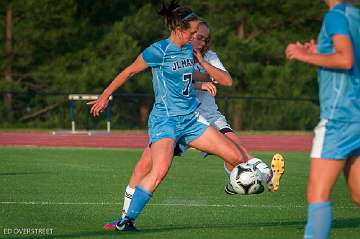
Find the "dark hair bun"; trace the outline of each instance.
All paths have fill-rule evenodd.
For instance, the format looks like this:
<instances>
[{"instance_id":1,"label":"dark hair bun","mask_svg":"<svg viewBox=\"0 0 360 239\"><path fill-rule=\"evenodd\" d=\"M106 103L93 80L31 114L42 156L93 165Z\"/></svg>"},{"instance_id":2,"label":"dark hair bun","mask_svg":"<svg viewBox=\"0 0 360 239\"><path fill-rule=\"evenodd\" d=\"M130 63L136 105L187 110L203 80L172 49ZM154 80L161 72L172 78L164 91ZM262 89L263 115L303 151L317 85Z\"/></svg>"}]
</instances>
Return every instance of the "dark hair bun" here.
<instances>
[{"instance_id":1,"label":"dark hair bun","mask_svg":"<svg viewBox=\"0 0 360 239\"><path fill-rule=\"evenodd\" d=\"M177 26L183 29L188 29L190 26L190 22L199 18L193 13L191 9L184 7L180 6L177 1L178 0L172 0L168 6L163 2L162 1L162 6L159 12L158 12L160 15L164 17L165 23L171 31L175 30Z\"/></svg>"}]
</instances>

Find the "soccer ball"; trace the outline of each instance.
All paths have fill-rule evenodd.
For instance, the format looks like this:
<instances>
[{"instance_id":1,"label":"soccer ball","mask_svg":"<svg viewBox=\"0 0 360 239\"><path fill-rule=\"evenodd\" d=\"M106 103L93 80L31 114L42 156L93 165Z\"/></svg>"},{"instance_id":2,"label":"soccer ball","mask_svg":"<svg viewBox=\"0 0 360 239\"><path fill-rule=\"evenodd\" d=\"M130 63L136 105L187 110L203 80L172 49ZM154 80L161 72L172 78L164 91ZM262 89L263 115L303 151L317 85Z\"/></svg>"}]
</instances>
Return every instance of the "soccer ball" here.
<instances>
[{"instance_id":1,"label":"soccer ball","mask_svg":"<svg viewBox=\"0 0 360 239\"><path fill-rule=\"evenodd\" d=\"M248 163L242 163L238 165L232 170L232 171L230 175L230 183L236 193L243 195L250 194L258 194L263 192L264 188L261 182L261 178L258 171L254 166Z\"/></svg>"}]
</instances>

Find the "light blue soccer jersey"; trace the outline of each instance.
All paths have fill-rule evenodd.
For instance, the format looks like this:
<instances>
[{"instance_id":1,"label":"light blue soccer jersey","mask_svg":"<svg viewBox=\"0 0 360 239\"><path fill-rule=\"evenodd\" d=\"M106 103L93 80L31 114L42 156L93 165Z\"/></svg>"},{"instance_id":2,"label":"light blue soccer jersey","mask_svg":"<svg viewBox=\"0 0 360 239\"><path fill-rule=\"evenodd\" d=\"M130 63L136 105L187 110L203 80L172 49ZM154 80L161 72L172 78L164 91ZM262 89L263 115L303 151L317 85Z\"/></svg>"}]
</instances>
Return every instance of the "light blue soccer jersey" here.
<instances>
[{"instance_id":1,"label":"light blue soccer jersey","mask_svg":"<svg viewBox=\"0 0 360 239\"><path fill-rule=\"evenodd\" d=\"M322 27L318 39L318 52L322 54L330 54L335 52L335 50L332 39L333 35L345 35L350 37L354 51L354 64L352 69L348 70L340 70L325 68L320 68L318 72L321 114L321 118L325 119L346 121L351 122L360 122L360 10L351 5L343 3L339 3L325 15Z\"/></svg>"},{"instance_id":2,"label":"light blue soccer jersey","mask_svg":"<svg viewBox=\"0 0 360 239\"><path fill-rule=\"evenodd\" d=\"M180 48L175 45L168 39L164 39L153 44L147 48L142 53L142 57L146 63L152 68L153 80L153 86L155 97L155 102L153 107L152 114L159 115L173 116L186 115L195 111L195 109L199 106L199 102L196 98L195 90L192 83L192 76L194 69L193 49L191 44L187 44L181 48Z\"/></svg>"}]
</instances>

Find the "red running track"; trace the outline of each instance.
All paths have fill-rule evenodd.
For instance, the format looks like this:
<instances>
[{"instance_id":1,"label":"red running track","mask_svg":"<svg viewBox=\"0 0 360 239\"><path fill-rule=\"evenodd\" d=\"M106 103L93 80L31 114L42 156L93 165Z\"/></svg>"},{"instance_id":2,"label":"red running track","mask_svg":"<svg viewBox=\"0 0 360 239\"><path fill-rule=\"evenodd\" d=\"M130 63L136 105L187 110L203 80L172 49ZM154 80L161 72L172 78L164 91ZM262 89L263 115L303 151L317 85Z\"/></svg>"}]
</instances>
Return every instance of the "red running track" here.
<instances>
[{"instance_id":1,"label":"red running track","mask_svg":"<svg viewBox=\"0 0 360 239\"><path fill-rule=\"evenodd\" d=\"M0 146L11 147L87 147L110 148L144 148L148 142L148 136L144 133L96 133L91 135L85 134L58 133L38 132L0 132ZM240 138L244 145L248 150L265 151L297 151L304 152L311 150L312 134L290 135L272 135L242 135Z\"/></svg>"}]
</instances>

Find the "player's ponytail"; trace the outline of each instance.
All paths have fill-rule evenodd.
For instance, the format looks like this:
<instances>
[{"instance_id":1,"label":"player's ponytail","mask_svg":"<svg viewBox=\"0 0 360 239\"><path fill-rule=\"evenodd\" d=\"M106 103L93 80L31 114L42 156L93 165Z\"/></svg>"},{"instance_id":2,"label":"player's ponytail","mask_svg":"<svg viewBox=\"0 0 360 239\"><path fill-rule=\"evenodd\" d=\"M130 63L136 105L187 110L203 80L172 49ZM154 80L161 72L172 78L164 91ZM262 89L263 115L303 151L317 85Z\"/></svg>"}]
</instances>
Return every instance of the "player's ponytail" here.
<instances>
[{"instance_id":1,"label":"player's ponytail","mask_svg":"<svg viewBox=\"0 0 360 239\"><path fill-rule=\"evenodd\" d=\"M197 15L190 9L185 7L180 6L176 0L172 0L168 6L163 2L160 11L159 10L158 14L164 17L165 23L168 27L171 32L177 28L175 27L179 27L184 30L189 28L190 26L190 22L199 19Z\"/></svg>"}]
</instances>

